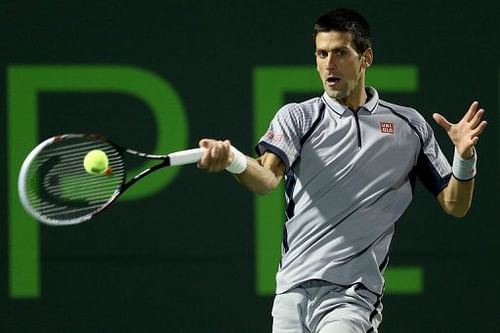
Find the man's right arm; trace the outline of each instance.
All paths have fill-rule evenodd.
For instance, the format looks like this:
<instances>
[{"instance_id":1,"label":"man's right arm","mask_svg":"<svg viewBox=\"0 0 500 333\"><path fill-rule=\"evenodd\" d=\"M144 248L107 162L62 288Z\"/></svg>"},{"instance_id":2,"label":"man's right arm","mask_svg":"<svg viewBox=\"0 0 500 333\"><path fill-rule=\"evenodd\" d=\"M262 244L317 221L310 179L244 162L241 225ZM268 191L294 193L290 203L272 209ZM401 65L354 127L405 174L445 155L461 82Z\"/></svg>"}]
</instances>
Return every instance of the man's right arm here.
<instances>
[{"instance_id":1,"label":"man's right arm","mask_svg":"<svg viewBox=\"0 0 500 333\"><path fill-rule=\"evenodd\" d=\"M278 185L283 177L285 170L285 168L280 158L272 152L267 151L258 159L254 159L247 156L247 160L248 162L246 170L242 173L235 176L238 180L241 183L251 191L257 194L264 195L275 189Z\"/></svg>"},{"instance_id":2,"label":"man's right arm","mask_svg":"<svg viewBox=\"0 0 500 333\"><path fill-rule=\"evenodd\" d=\"M247 162L247 167L242 173L235 175L238 181L248 189L257 194L264 195L275 189L283 178L285 171L284 165L280 158L272 152L266 151L260 158L256 159L246 156ZM199 146L206 149L206 151L198 163L199 168L203 169L209 172L218 172L224 170L232 161L234 157L230 150L231 145L229 140L221 141L210 139L202 139Z\"/></svg>"}]
</instances>

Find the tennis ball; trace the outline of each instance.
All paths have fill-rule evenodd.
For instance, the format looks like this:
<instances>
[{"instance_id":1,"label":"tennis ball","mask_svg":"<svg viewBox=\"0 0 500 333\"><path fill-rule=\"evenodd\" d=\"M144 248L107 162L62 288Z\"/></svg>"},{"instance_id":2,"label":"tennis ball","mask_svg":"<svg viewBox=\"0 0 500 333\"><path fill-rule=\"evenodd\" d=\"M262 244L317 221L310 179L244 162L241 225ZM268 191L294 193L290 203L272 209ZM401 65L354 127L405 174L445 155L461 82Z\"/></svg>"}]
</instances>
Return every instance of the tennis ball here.
<instances>
[{"instance_id":1,"label":"tennis ball","mask_svg":"<svg viewBox=\"0 0 500 333\"><path fill-rule=\"evenodd\" d=\"M84 159L83 164L86 171L91 174L100 174L107 170L109 162L108 163L108 158L105 152L101 150L96 150L91 151L87 153Z\"/></svg>"}]
</instances>

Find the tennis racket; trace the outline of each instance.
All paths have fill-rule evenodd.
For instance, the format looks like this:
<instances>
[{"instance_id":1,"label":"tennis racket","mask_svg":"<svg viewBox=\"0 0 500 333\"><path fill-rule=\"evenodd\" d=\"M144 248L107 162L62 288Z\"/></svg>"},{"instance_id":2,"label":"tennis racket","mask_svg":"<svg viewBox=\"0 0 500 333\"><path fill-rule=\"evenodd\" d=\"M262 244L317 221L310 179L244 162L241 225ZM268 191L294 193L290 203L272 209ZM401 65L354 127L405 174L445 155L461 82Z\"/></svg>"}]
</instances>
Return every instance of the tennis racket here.
<instances>
[{"instance_id":1,"label":"tennis racket","mask_svg":"<svg viewBox=\"0 0 500 333\"><path fill-rule=\"evenodd\" d=\"M204 148L191 149L175 152L165 155L153 155L122 147L101 136L93 134L65 134L46 139L31 151L24 161L20 170L18 181L18 190L21 202L27 212L40 222L54 226L70 225L88 221L108 207L121 195L134 184L141 179L155 171L165 167L195 163L201 158ZM107 154L108 164L106 171L100 174L91 174L86 171L83 164L87 152L98 149ZM153 160L158 160L158 163L134 176L127 181L127 170L124 157L128 155Z\"/></svg>"}]
</instances>

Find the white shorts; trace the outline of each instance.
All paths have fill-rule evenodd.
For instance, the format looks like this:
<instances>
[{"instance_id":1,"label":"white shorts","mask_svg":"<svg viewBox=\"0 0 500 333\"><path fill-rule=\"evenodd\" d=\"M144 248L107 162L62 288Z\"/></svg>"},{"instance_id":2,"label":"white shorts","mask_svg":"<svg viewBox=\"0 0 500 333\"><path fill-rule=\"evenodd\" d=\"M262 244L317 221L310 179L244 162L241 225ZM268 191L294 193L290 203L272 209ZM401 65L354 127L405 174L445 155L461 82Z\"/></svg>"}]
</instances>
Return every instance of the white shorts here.
<instances>
[{"instance_id":1,"label":"white shorts","mask_svg":"<svg viewBox=\"0 0 500 333\"><path fill-rule=\"evenodd\" d=\"M382 318L382 306L380 297L358 284L347 288L332 284L325 281L313 280L304 283L297 287L282 294L276 295L272 311L273 321L273 333L376 333Z\"/></svg>"}]
</instances>

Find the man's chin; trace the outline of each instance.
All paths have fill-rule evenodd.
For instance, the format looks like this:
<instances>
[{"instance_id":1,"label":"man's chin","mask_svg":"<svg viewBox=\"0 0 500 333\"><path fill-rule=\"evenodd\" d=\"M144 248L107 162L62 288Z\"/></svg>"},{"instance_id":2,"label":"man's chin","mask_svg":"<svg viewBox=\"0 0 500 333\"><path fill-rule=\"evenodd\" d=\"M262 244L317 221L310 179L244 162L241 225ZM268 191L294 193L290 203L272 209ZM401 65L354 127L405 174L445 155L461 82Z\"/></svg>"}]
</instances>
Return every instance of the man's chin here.
<instances>
[{"instance_id":1,"label":"man's chin","mask_svg":"<svg viewBox=\"0 0 500 333\"><path fill-rule=\"evenodd\" d=\"M343 92L336 90L335 90L328 88L329 89L325 89L326 94L331 98L336 100L340 100L344 98L345 98L345 94Z\"/></svg>"}]
</instances>

